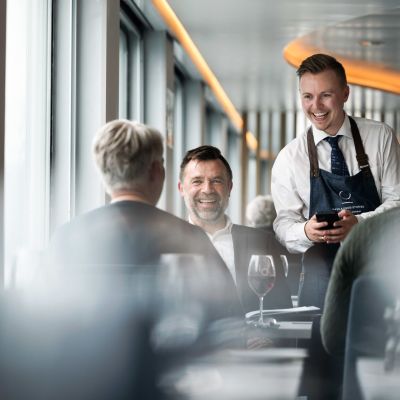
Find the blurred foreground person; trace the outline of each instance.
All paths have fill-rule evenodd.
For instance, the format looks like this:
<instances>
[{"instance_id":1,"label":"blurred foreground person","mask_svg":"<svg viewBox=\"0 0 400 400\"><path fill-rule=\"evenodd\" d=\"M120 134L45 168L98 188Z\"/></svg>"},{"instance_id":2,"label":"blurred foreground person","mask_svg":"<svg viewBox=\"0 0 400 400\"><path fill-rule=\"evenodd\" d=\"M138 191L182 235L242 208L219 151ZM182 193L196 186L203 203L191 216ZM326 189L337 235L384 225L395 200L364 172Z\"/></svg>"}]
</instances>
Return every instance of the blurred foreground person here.
<instances>
[{"instance_id":1,"label":"blurred foreground person","mask_svg":"<svg viewBox=\"0 0 400 400\"><path fill-rule=\"evenodd\" d=\"M348 238L341 247L334 262L331 278L329 283L325 301L325 307L321 322L321 333L323 344L329 353L336 356L340 356L344 353L351 292L355 280L362 275L375 276L386 282L388 291L400 293L400 271L398 267L398 262L400 255L399 245L400 241L400 208L395 208L367 220L354 228ZM374 297L370 301L374 303ZM365 307L371 308L371 304Z\"/></svg>"},{"instance_id":2,"label":"blurred foreground person","mask_svg":"<svg viewBox=\"0 0 400 400\"><path fill-rule=\"evenodd\" d=\"M52 400L165 399L166 393L159 385L164 374L194 356L227 343L226 325L241 309L233 281L224 263L202 230L155 207L163 187L164 177L162 135L155 130L136 122L117 120L106 124L97 134L94 141L94 156L112 202L77 218L59 229L54 235L48 251L48 266L34 287L15 292L0 292L0 398L10 400ZM236 340L242 326L230 324L237 328L228 339Z\"/></svg>"},{"instance_id":3,"label":"blurred foreground person","mask_svg":"<svg viewBox=\"0 0 400 400\"><path fill-rule=\"evenodd\" d=\"M331 356L342 361L344 366L342 399L363 399L359 366L358 362L361 357L385 361L385 368L397 359L399 353L398 340L398 320L388 321L390 307L393 307L400 295L400 272L398 267L400 231L400 208L395 208L368 219L354 227L338 252L334 262L325 300L325 307L321 320L321 336L324 347ZM378 393L376 398L385 398L383 393ZM394 372L387 370L388 375ZM392 396L396 393L393 387Z\"/></svg>"},{"instance_id":4,"label":"blurred foreground person","mask_svg":"<svg viewBox=\"0 0 400 400\"><path fill-rule=\"evenodd\" d=\"M200 227L205 231L227 265L236 284L241 301L246 312L257 310L259 306L257 297L249 286L247 279L248 269L250 259L252 254L273 254L276 268L276 280L274 288L264 297L264 308L283 308L292 307L291 298L282 267L280 263L279 252L275 238L271 233L253 228L232 223L229 217L225 213L229 203L229 199L233 184L232 179L232 172L228 162L222 155L219 149L208 145L204 145L187 152L181 164L180 171L179 191L184 199L189 215L189 222Z\"/></svg>"},{"instance_id":5,"label":"blurred foreground person","mask_svg":"<svg viewBox=\"0 0 400 400\"><path fill-rule=\"evenodd\" d=\"M144 399L165 400L157 384L160 368L160 356L155 353L150 341L152 318L140 303L136 294L132 291L122 291L116 286L111 290L110 285L103 285L102 289L76 284L71 288L66 281L65 285L33 287L16 290L9 289L0 291L0 398L10 400L75 400Z\"/></svg>"}]
</instances>

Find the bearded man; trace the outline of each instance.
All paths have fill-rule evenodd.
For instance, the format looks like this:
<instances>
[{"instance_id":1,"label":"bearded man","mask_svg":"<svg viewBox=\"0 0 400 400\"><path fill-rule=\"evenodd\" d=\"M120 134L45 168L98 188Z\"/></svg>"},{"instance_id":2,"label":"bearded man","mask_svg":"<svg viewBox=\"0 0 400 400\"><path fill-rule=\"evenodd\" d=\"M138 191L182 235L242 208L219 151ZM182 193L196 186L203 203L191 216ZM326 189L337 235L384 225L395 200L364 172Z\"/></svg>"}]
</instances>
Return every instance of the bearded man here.
<instances>
[{"instance_id":1,"label":"bearded man","mask_svg":"<svg viewBox=\"0 0 400 400\"><path fill-rule=\"evenodd\" d=\"M258 309L258 298L250 288L247 281L247 275L248 265L252 254L270 254L274 256L276 271L276 279L274 287L265 298L265 308L283 308L292 307L291 299L289 290L280 260L280 247L273 234L264 230L241 225L233 224L225 212L229 204L229 199L233 184L232 169L217 147L205 145L188 151L181 164L180 171L180 179L178 187L187 209L189 222L202 228L206 233L225 262L235 282L243 307L246 312Z\"/></svg>"}]
</instances>

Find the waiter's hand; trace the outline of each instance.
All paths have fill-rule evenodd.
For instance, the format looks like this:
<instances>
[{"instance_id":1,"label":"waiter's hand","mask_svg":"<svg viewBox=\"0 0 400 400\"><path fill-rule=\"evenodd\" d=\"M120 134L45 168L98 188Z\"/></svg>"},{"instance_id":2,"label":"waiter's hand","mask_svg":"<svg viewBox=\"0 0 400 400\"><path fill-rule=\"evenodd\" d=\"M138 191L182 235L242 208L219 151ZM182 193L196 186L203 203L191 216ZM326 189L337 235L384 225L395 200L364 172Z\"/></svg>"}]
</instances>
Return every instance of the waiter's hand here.
<instances>
[{"instance_id":1,"label":"waiter's hand","mask_svg":"<svg viewBox=\"0 0 400 400\"><path fill-rule=\"evenodd\" d=\"M329 223L325 221L321 222L318 222L315 215L309 220L308 220L304 227L304 229L305 233L309 240L316 242L322 243L326 242L326 238L325 236L326 232L330 232L328 230L324 230L324 229L328 224Z\"/></svg>"},{"instance_id":2,"label":"waiter's hand","mask_svg":"<svg viewBox=\"0 0 400 400\"><path fill-rule=\"evenodd\" d=\"M358 223L358 219L354 215L354 214L347 210L342 210L337 214L341 219L333 224L337 229L326 230L324 234L326 238L326 243L337 243L343 241L346 237L354 225Z\"/></svg>"},{"instance_id":3,"label":"waiter's hand","mask_svg":"<svg viewBox=\"0 0 400 400\"><path fill-rule=\"evenodd\" d=\"M337 214L341 219L333 224L336 229L322 230L321 235L326 243L338 243L344 240L352 228L358 221L356 217L350 211L346 210L342 210Z\"/></svg>"},{"instance_id":4,"label":"waiter's hand","mask_svg":"<svg viewBox=\"0 0 400 400\"><path fill-rule=\"evenodd\" d=\"M333 223L335 229L324 230L324 227L329 223L325 222L317 222L315 215L307 222L304 229L306 234L309 239L315 242L324 243L338 243L344 240L350 231L353 226L358 222L357 218L351 212L347 210L341 210L337 215L342 219Z\"/></svg>"}]
</instances>

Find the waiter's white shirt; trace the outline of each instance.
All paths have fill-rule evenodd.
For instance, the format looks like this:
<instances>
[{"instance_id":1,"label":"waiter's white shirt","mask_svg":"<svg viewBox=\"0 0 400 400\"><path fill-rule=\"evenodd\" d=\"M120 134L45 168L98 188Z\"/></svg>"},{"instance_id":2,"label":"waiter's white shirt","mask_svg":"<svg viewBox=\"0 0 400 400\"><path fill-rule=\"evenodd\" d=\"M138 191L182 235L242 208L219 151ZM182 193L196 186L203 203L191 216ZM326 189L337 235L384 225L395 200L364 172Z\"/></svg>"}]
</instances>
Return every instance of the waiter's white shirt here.
<instances>
[{"instance_id":1,"label":"waiter's white shirt","mask_svg":"<svg viewBox=\"0 0 400 400\"><path fill-rule=\"evenodd\" d=\"M232 227L233 225L229 217L225 214L226 223L225 227L217 231L213 234L206 233L210 239L216 249L227 266L232 276L235 283L236 283L236 277L234 259L234 251L232 233ZM193 223L189 216L189 223Z\"/></svg>"},{"instance_id":2,"label":"waiter's white shirt","mask_svg":"<svg viewBox=\"0 0 400 400\"><path fill-rule=\"evenodd\" d=\"M306 130L302 135L292 141L281 150L276 159L272 169L272 177L271 190L277 214L274 224L274 228L277 238L291 252L305 252L313 243L307 237L304 230L305 224L309 218L310 196L310 167L308 155ZM369 158L369 163L378 193L382 203L375 211L368 212L357 215L358 220L367 218L389 209L400 205L400 147L397 139L393 131L388 125L375 121L353 117L358 126L365 151ZM338 143L343 153L350 175L355 175L360 171L356 158L355 147L351 132L350 122L346 114L344 122L337 134L344 136ZM331 154L331 145L322 139L330 135L313 127L313 133L318 155L319 168L331 172L330 158Z\"/></svg>"}]
</instances>

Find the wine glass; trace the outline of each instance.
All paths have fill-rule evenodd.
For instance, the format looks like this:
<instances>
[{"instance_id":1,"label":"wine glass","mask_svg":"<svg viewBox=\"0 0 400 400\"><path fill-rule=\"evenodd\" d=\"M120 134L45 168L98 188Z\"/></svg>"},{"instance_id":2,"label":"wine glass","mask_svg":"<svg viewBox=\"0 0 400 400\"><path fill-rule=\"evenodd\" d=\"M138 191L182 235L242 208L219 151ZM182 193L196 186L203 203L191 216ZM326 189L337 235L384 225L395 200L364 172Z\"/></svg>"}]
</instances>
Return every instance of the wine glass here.
<instances>
[{"instance_id":1,"label":"wine glass","mask_svg":"<svg viewBox=\"0 0 400 400\"><path fill-rule=\"evenodd\" d=\"M285 277L287 277L288 276L289 266L288 260L286 255L282 255L281 253L280 257L284 271Z\"/></svg>"},{"instance_id":2,"label":"wine glass","mask_svg":"<svg viewBox=\"0 0 400 400\"><path fill-rule=\"evenodd\" d=\"M275 281L276 274L275 269L274 261L272 255L252 255L249 263L248 274L248 283L251 288L259 298L260 315L258 321L255 325L258 326L264 326L268 324L264 323L263 316L263 300L265 295L273 288Z\"/></svg>"},{"instance_id":3,"label":"wine glass","mask_svg":"<svg viewBox=\"0 0 400 400\"><path fill-rule=\"evenodd\" d=\"M160 267L157 279L157 296L159 300L157 317L151 333L151 338L152 344L157 351L174 349L188 347L194 343L200 335L205 316L204 300L201 297L205 291L204 272L203 275L205 259L203 255L191 253L166 253L160 255Z\"/></svg>"}]
</instances>

